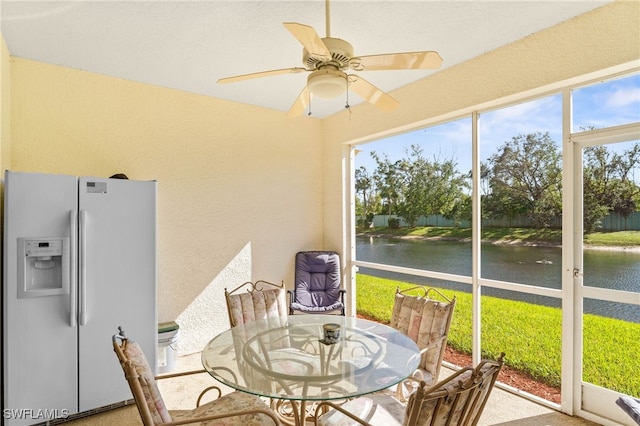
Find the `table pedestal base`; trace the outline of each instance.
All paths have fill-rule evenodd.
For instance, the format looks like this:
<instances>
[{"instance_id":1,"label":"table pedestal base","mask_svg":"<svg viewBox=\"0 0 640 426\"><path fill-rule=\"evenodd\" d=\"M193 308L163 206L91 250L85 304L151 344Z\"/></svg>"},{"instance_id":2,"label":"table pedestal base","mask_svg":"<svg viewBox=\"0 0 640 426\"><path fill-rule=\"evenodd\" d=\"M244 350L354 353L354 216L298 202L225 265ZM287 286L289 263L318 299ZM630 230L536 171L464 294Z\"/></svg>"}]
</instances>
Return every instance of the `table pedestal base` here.
<instances>
[{"instance_id":1,"label":"table pedestal base","mask_svg":"<svg viewBox=\"0 0 640 426\"><path fill-rule=\"evenodd\" d=\"M314 406L313 402L309 408L307 408L307 401L276 400L272 405L272 407L280 419L283 424L291 426L304 426L307 424L313 424Z\"/></svg>"}]
</instances>

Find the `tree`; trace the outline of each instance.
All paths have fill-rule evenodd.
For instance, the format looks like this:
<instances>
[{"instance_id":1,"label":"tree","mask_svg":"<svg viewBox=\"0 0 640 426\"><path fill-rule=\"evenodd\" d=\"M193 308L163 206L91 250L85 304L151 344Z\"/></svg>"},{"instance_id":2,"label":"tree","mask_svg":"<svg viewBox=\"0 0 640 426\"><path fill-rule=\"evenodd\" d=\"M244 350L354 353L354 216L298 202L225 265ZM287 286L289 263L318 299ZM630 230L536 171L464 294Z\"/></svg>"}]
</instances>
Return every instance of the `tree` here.
<instances>
[{"instance_id":1,"label":"tree","mask_svg":"<svg viewBox=\"0 0 640 426\"><path fill-rule=\"evenodd\" d=\"M471 171L464 175L459 175L457 178L460 190L452 204L452 208L447 212L443 214L445 218L456 221L455 222L458 227L463 220L472 221L472 197L470 193L472 175Z\"/></svg>"},{"instance_id":2,"label":"tree","mask_svg":"<svg viewBox=\"0 0 640 426\"><path fill-rule=\"evenodd\" d=\"M387 214L394 214L401 192L401 178L399 172L399 162L393 163L389 160L387 154L381 159L374 150L370 154L377 164L376 170L373 175L373 180L379 196L387 205Z\"/></svg>"},{"instance_id":3,"label":"tree","mask_svg":"<svg viewBox=\"0 0 640 426\"><path fill-rule=\"evenodd\" d=\"M562 201L561 196L561 156L557 145L550 137L548 132L543 133L538 132L530 134L515 136L499 148L496 154L490 156L483 172L483 176L489 180L489 192L483 200L494 216L505 216L511 218L523 214L528 216L536 227L547 227L551 225L552 219L561 214Z\"/></svg>"},{"instance_id":4,"label":"tree","mask_svg":"<svg viewBox=\"0 0 640 426\"><path fill-rule=\"evenodd\" d=\"M453 159L440 161L436 158L433 163L433 173L431 181L429 184L428 208L427 213L437 215L439 214L447 218L451 219L458 215L464 214L465 210L469 207L468 211L470 217L470 198L464 191L469 189L468 185L467 176L461 175L457 170L457 165ZM466 205L468 201L469 206Z\"/></svg>"},{"instance_id":5,"label":"tree","mask_svg":"<svg viewBox=\"0 0 640 426\"><path fill-rule=\"evenodd\" d=\"M355 170L355 189L356 195L361 194L361 202L357 202L356 205L363 220L369 221L372 219L374 212L374 206L372 202L375 197L375 189L373 180L369 175L365 167L361 166Z\"/></svg>"},{"instance_id":6,"label":"tree","mask_svg":"<svg viewBox=\"0 0 640 426\"><path fill-rule=\"evenodd\" d=\"M412 227L416 226L418 219L426 213L427 205L428 202L427 197L428 189L432 167L429 163L422 155L423 150L416 145L411 145L411 151L406 151L407 157L399 162L400 175L402 178L402 196L398 206L398 215L401 217Z\"/></svg>"},{"instance_id":7,"label":"tree","mask_svg":"<svg viewBox=\"0 0 640 426\"><path fill-rule=\"evenodd\" d=\"M620 154L609 151L606 146L597 146L585 148L583 163L584 221L583 225L585 233L593 232L598 228L603 217L612 212L617 213L625 218L638 209L637 201L640 196L640 188L632 178L632 171L640 165L640 144L636 143L632 148Z\"/></svg>"},{"instance_id":8,"label":"tree","mask_svg":"<svg viewBox=\"0 0 640 426\"><path fill-rule=\"evenodd\" d=\"M463 190L466 186L466 178L458 173L453 159L441 161L436 157L431 162L424 157L422 148L417 145L411 145L410 149L405 151L406 157L397 163L397 169L401 184L397 185L399 191L397 213L412 227L416 225L419 218L424 215L442 215L448 217L452 216L456 207L456 203L460 203L465 195Z\"/></svg>"}]
</instances>

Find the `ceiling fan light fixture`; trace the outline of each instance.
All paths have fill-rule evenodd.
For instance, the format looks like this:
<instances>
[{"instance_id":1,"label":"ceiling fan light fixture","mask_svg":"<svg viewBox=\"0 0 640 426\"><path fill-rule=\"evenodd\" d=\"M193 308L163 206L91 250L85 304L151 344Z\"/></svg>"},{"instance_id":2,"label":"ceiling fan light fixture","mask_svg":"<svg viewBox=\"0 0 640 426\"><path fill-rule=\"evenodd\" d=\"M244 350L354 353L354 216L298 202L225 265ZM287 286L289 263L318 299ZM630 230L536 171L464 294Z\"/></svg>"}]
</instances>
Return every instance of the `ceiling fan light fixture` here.
<instances>
[{"instance_id":1,"label":"ceiling fan light fixture","mask_svg":"<svg viewBox=\"0 0 640 426\"><path fill-rule=\"evenodd\" d=\"M310 74L307 79L307 86L310 92L315 96L323 98L331 99L341 95L347 90L347 76L344 72L333 69L321 69Z\"/></svg>"}]
</instances>

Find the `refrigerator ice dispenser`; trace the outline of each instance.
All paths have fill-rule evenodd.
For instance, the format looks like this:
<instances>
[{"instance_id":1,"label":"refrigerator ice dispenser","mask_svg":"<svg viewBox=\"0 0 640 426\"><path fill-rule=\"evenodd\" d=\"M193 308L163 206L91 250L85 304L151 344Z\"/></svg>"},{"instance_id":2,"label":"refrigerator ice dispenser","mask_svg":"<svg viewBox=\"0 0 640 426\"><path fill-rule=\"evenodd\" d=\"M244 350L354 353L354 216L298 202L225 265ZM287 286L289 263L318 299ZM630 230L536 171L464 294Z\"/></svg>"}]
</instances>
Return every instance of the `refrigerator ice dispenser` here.
<instances>
[{"instance_id":1,"label":"refrigerator ice dispenser","mask_svg":"<svg viewBox=\"0 0 640 426\"><path fill-rule=\"evenodd\" d=\"M17 238L18 248L18 299L69 294L70 273L69 262L69 238Z\"/></svg>"}]
</instances>

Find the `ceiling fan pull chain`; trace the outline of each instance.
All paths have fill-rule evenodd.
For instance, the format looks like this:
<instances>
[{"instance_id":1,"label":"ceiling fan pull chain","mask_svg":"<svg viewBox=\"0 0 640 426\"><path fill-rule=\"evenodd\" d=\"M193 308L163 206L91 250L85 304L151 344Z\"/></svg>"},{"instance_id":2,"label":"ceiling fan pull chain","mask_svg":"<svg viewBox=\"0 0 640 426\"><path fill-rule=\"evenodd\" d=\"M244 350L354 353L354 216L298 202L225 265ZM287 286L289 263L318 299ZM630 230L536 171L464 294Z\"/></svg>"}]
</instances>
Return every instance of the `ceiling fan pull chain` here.
<instances>
[{"instance_id":1,"label":"ceiling fan pull chain","mask_svg":"<svg viewBox=\"0 0 640 426\"><path fill-rule=\"evenodd\" d=\"M346 101L345 108L350 110L349 97L349 81L348 76L346 79L345 77L346 87Z\"/></svg>"},{"instance_id":2,"label":"ceiling fan pull chain","mask_svg":"<svg viewBox=\"0 0 640 426\"><path fill-rule=\"evenodd\" d=\"M308 103L309 107L308 108L308 116L310 116L312 115L311 106L311 98L312 100L311 92L309 92L308 97Z\"/></svg>"}]
</instances>

